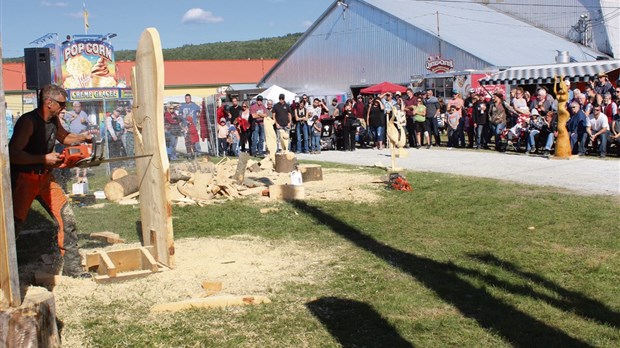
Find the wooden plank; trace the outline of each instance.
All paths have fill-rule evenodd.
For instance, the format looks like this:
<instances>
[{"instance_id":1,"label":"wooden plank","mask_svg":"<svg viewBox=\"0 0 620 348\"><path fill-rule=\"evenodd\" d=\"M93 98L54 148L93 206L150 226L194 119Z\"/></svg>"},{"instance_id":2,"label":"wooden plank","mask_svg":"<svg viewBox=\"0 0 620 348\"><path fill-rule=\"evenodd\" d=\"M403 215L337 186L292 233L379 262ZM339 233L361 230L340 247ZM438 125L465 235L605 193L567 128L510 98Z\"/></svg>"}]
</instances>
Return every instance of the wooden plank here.
<instances>
[{"instance_id":1,"label":"wooden plank","mask_svg":"<svg viewBox=\"0 0 620 348\"><path fill-rule=\"evenodd\" d=\"M112 277L105 275L98 275L94 277L95 282L100 283L109 283L122 281L129 280L145 277L154 273L149 270L138 270L134 271L121 273L114 277Z\"/></svg>"},{"instance_id":2,"label":"wooden plank","mask_svg":"<svg viewBox=\"0 0 620 348\"><path fill-rule=\"evenodd\" d=\"M157 244L155 258L159 262L171 268L175 266L175 253L172 220L172 205L167 188L169 184L170 166L166 152L163 115L164 67L160 38L159 34L155 28L147 28L140 37L136 54L136 65L132 73L132 87L134 99L135 143L135 149L136 155L152 154L152 157L140 158L136 160L138 177L140 178L140 200L142 235L145 242L151 241L150 230L156 231L156 237L153 242Z\"/></svg>"},{"instance_id":3,"label":"wooden plank","mask_svg":"<svg viewBox=\"0 0 620 348\"><path fill-rule=\"evenodd\" d=\"M95 239L104 241L111 244L124 243L126 243L124 239L120 238L119 234L107 231L103 231L105 232L95 232L90 234L89 237Z\"/></svg>"},{"instance_id":4,"label":"wooden plank","mask_svg":"<svg viewBox=\"0 0 620 348\"><path fill-rule=\"evenodd\" d=\"M98 254L100 258L100 263L98 269L98 274L101 275L107 275L111 277L116 277L117 271L116 273L116 268L114 264L106 252L102 252Z\"/></svg>"},{"instance_id":5,"label":"wooden plank","mask_svg":"<svg viewBox=\"0 0 620 348\"><path fill-rule=\"evenodd\" d=\"M142 259L142 269L147 270L145 269L149 269L153 272L158 272L159 268L157 262L153 256L152 255L150 251L145 248L140 248Z\"/></svg>"},{"instance_id":6,"label":"wooden plank","mask_svg":"<svg viewBox=\"0 0 620 348\"><path fill-rule=\"evenodd\" d=\"M18 266L15 245L15 238L14 221L12 200L8 146L5 102L5 97L2 70L0 65L0 157L0 178L1 182L0 199L0 203L2 206L0 210L0 287L2 291L2 297L0 303L1 308L3 302L13 307L18 307L21 303L21 298L18 271ZM0 41L0 63L2 56L2 50Z\"/></svg>"},{"instance_id":7,"label":"wooden plank","mask_svg":"<svg viewBox=\"0 0 620 348\"><path fill-rule=\"evenodd\" d=\"M290 185L270 185L269 188L269 197L273 199L286 200L284 201L297 200L303 200L305 197L305 191L304 186Z\"/></svg>"},{"instance_id":8,"label":"wooden plank","mask_svg":"<svg viewBox=\"0 0 620 348\"><path fill-rule=\"evenodd\" d=\"M265 296L243 295L238 296L230 295L225 296L217 296L205 298L199 298L176 302L159 304L156 305L151 308L151 312L175 312L188 309L197 308L220 308L232 306L254 305L256 304L271 303L270 299Z\"/></svg>"}]
</instances>

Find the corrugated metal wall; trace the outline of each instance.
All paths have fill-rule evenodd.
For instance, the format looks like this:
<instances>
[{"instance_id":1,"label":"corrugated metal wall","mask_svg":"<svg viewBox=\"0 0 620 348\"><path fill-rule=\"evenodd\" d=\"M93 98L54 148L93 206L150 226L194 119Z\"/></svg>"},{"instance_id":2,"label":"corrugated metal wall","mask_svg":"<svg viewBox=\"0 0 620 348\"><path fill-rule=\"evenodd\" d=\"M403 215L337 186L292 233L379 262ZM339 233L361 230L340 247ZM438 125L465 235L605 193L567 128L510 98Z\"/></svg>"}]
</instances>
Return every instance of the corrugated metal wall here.
<instances>
[{"instance_id":1,"label":"corrugated metal wall","mask_svg":"<svg viewBox=\"0 0 620 348\"><path fill-rule=\"evenodd\" d=\"M579 35L572 27L576 25L583 14L588 14L591 20L592 25L593 39L591 47L608 54L618 57L620 49L620 42L618 42L618 23L620 23L620 8L618 0L537 0L489 0L485 1L490 7L548 31L575 42L579 42Z\"/></svg>"},{"instance_id":2,"label":"corrugated metal wall","mask_svg":"<svg viewBox=\"0 0 620 348\"><path fill-rule=\"evenodd\" d=\"M288 54L265 79L263 85L268 86L275 84L296 92L319 91L347 92L351 86L369 85L385 81L397 83L408 83L412 75L426 74L425 63L429 55L437 55L439 51L437 38L366 4L356 1L347 1L348 6L347 10L335 5L325 16ZM474 69L485 69L489 64L449 44L442 42L442 55L455 61L455 70Z\"/></svg>"}]
</instances>

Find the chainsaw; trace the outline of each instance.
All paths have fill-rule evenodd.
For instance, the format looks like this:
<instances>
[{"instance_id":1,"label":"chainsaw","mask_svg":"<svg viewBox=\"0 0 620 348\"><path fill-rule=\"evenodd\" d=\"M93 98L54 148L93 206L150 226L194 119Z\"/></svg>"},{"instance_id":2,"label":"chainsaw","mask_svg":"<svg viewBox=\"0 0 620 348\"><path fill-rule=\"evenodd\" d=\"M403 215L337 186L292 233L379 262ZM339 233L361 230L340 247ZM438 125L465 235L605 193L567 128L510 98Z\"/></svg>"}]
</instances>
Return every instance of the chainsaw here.
<instances>
[{"instance_id":1,"label":"chainsaw","mask_svg":"<svg viewBox=\"0 0 620 348\"><path fill-rule=\"evenodd\" d=\"M78 144L65 147L59 157L63 160L63 161L59 168L75 168L73 167L84 168L98 166L103 163L122 161L146 157L150 157L153 155L145 155L111 158L105 159L102 143L102 139L96 142L94 138L92 144Z\"/></svg>"}]
</instances>

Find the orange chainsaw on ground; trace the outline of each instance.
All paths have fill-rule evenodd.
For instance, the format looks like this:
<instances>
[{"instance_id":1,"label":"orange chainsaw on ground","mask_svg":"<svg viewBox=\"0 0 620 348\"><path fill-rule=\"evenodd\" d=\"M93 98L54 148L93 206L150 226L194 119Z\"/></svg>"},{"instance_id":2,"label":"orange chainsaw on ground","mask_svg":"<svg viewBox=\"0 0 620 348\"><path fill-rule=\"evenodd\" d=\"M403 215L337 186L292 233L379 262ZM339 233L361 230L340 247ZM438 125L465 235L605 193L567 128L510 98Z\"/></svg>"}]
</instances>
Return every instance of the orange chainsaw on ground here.
<instances>
[{"instance_id":1,"label":"orange chainsaw on ground","mask_svg":"<svg viewBox=\"0 0 620 348\"><path fill-rule=\"evenodd\" d=\"M96 141L94 138L92 144L78 144L65 147L59 157L64 161L58 168L75 168L73 167L84 168L98 166L103 163L122 161L146 157L150 157L153 155L143 155L126 157L108 158L104 158L104 154L102 140Z\"/></svg>"}]
</instances>

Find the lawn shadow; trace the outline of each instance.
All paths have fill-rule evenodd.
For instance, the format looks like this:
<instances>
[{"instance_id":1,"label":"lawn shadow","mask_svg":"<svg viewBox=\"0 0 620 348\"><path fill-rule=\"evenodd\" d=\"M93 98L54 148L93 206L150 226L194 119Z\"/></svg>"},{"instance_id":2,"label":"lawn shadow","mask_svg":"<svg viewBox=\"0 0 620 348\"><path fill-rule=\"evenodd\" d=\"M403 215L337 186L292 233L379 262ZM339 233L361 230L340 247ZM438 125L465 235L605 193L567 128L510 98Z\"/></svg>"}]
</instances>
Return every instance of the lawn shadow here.
<instances>
[{"instance_id":1,"label":"lawn shadow","mask_svg":"<svg viewBox=\"0 0 620 348\"><path fill-rule=\"evenodd\" d=\"M499 336L509 343L516 346L539 347L591 347L588 343L580 340L525 313L495 297L487 291L485 287L478 288L461 277L476 272L483 278L480 272L471 270L449 263L434 260L402 251L381 243L358 229L341 220L337 219L318 208L301 201L294 201L290 203L296 208L314 218L318 223L326 226L334 232L359 247L373 254L393 266L410 275L425 286L436 293L442 300L454 306L463 316L473 319L483 328L491 333Z\"/></svg>"},{"instance_id":2,"label":"lawn shadow","mask_svg":"<svg viewBox=\"0 0 620 348\"><path fill-rule=\"evenodd\" d=\"M620 313L614 311L604 304L598 301L587 297L582 293L566 289L555 283L537 274L521 270L518 266L509 261L503 260L490 253L473 253L467 255L478 261L489 265L493 265L545 288L557 294L559 298L540 293L534 290L529 286L519 286L507 283L489 275L485 275L484 280L493 285L508 289L512 293L528 296L545 302L559 309L573 313L587 319L594 320L602 324L606 324L620 329Z\"/></svg>"},{"instance_id":3,"label":"lawn shadow","mask_svg":"<svg viewBox=\"0 0 620 348\"><path fill-rule=\"evenodd\" d=\"M403 338L392 325L388 322L368 304L349 299L345 299L333 297L325 297L306 303L306 306L316 318L320 320L330 333L338 342L343 348L366 347L380 347L403 348L410 348L414 346Z\"/></svg>"}]
</instances>

